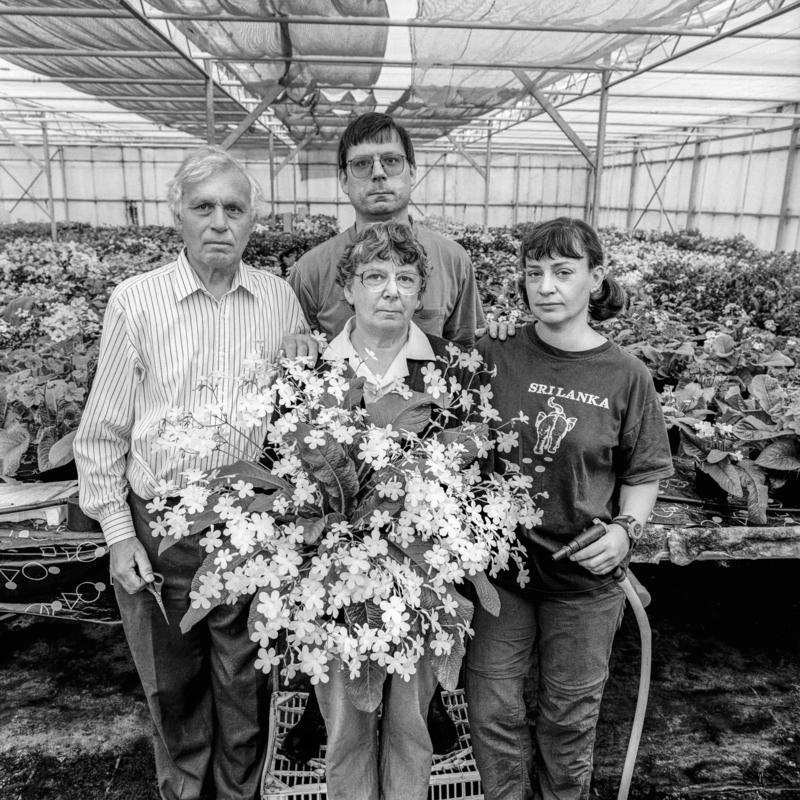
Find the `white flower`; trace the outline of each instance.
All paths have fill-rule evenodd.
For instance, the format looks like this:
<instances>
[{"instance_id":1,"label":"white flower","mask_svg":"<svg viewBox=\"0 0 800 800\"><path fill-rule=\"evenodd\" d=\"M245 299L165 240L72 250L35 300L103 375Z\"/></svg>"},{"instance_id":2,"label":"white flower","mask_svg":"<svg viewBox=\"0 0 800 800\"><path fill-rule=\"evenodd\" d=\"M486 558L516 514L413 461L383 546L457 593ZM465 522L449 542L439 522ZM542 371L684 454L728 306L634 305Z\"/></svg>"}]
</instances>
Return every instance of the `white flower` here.
<instances>
[{"instance_id":1,"label":"white flower","mask_svg":"<svg viewBox=\"0 0 800 800\"><path fill-rule=\"evenodd\" d=\"M240 480L232 484L231 488L237 493L239 498L243 499L246 497L254 497L254 488L252 483L250 483Z\"/></svg>"}]
</instances>

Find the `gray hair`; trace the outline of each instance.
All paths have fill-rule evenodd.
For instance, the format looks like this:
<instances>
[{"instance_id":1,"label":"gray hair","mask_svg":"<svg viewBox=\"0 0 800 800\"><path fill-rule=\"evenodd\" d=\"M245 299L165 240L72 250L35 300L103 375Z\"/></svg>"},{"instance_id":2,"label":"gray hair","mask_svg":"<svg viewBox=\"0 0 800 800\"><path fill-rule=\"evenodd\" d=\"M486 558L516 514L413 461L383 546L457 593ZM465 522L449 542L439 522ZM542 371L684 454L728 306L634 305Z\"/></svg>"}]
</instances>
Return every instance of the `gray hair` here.
<instances>
[{"instance_id":1,"label":"gray hair","mask_svg":"<svg viewBox=\"0 0 800 800\"><path fill-rule=\"evenodd\" d=\"M254 218L263 202L263 193L261 187L248 173L242 164L223 148L209 145L200 147L192 151L183 161L167 186L167 197L170 209L175 217L179 215L185 184L200 181L220 172L228 170L236 170L246 178L250 187L250 201L251 213Z\"/></svg>"}]
</instances>

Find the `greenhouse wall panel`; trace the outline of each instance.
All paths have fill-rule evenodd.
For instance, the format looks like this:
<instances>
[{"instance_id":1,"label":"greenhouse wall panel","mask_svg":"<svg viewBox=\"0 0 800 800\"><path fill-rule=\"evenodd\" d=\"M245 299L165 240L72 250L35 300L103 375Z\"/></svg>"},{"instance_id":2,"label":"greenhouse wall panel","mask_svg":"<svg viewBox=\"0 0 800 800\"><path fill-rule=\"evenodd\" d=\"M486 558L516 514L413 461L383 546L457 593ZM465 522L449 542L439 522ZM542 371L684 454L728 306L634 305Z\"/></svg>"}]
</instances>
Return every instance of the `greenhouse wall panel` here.
<instances>
[{"instance_id":1,"label":"greenhouse wall panel","mask_svg":"<svg viewBox=\"0 0 800 800\"><path fill-rule=\"evenodd\" d=\"M703 142L698 151L693 143L646 149L640 154L631 197L632 152L612 153L605 161L597 225L624 227L630 222L640 229L679 230L691 224L706 234L724 237L741 234L767 249L775 248L791 132L785 124L778 129L741 133L719 141ZM440 216L471 224L499 226L563 215L584 216L589 172L582 156L569 154L493 152L491 165L489 203L485 206L485 180L460 152L447 152L446 161L441 150L417 148L417 180L411 208L414 216ZM177 147L64 146L51 151L56 220L117 225L172 224L166 197L167 184L189 149ZM351 224L354 212L338 184L335 150L304 151L278 171L285 155L275 157L274 199L270 197L269 155L263 148L233 151L263 187L267 211L334 215L342 226ZM0 171L0 221L47 222L47 185L38 167L21 151L9 145L0 145L0 156L7 171ZM783 233L784 247L797 248L798 208L790 203ZM795 170L789 198L800 197L800 168ZM474 151L471 155L483 170L486 152ZM28 186L37 203L23 193L19 185ZM689 208L694 175L694 212ZM654 183L659 185L660 198L654 195Z\"/></svg>"}]
</instances>

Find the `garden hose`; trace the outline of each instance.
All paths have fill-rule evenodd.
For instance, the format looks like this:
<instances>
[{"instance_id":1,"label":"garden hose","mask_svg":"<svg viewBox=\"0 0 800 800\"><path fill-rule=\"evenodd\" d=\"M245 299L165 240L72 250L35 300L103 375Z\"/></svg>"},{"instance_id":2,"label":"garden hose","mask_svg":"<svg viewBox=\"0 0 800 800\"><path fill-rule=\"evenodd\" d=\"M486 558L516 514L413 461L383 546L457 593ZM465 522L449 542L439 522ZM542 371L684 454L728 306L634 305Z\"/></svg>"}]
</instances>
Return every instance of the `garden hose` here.
<instances>
[{"instance_id":1,"label":"garden hose","mask_svg":"<svg viewBox=\"0 0 800 800\"><path fill-rule=\"evenodd\" d=\"M618 565L611 574L620 586L632 609L639 628L641 649L641 659L639 685L633 722L618 792L616 800L627 800L629 792L643 728L649 693L652 658L652 635L649 621L642 602L625 569ZM606 527L600 522L583 532L565 547L561 547L533 531L528 531L526 535L535 543L547 550L558 560L581 549L602 536Z\"/></svg>"},{"instance_id":2,"label":"garden hose","mask_svg":"<svg viewBox=\"0 0 800 800\"><path fill-rule=\"evenodd\" d=\"M652 651L652 638L650 624L643 605L626 572L622 571L622 580L617 579L620 586L631 606L639 628L641 648L640 676L635 713L618 793L617 800L627 800L629 792L643 727L649 692L651 673Z\"/></svg>"}]
</instances>

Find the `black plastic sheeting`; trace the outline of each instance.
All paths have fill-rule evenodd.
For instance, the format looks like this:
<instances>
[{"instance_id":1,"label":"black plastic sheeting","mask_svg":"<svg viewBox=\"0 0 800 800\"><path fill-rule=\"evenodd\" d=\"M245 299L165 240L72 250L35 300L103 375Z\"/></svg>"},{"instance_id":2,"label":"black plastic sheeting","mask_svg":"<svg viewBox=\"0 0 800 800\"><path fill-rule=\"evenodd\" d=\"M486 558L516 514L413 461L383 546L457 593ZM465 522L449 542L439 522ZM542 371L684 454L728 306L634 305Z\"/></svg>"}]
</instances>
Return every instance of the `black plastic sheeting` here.
<instances>
[{"instance_id":1,"label":"black plastic sheeting","mask_svg":"<svg viewBox=\"0 0 800 800\"><path fill-rule=\"evenodd\" d=\"M10 526L0 529L0 613L19 613L105 624L120 624L119 616L113 590L110 584L108 551L101 533L80 533L64 530L50 530Z\"/></svg>"}]
</instances>

